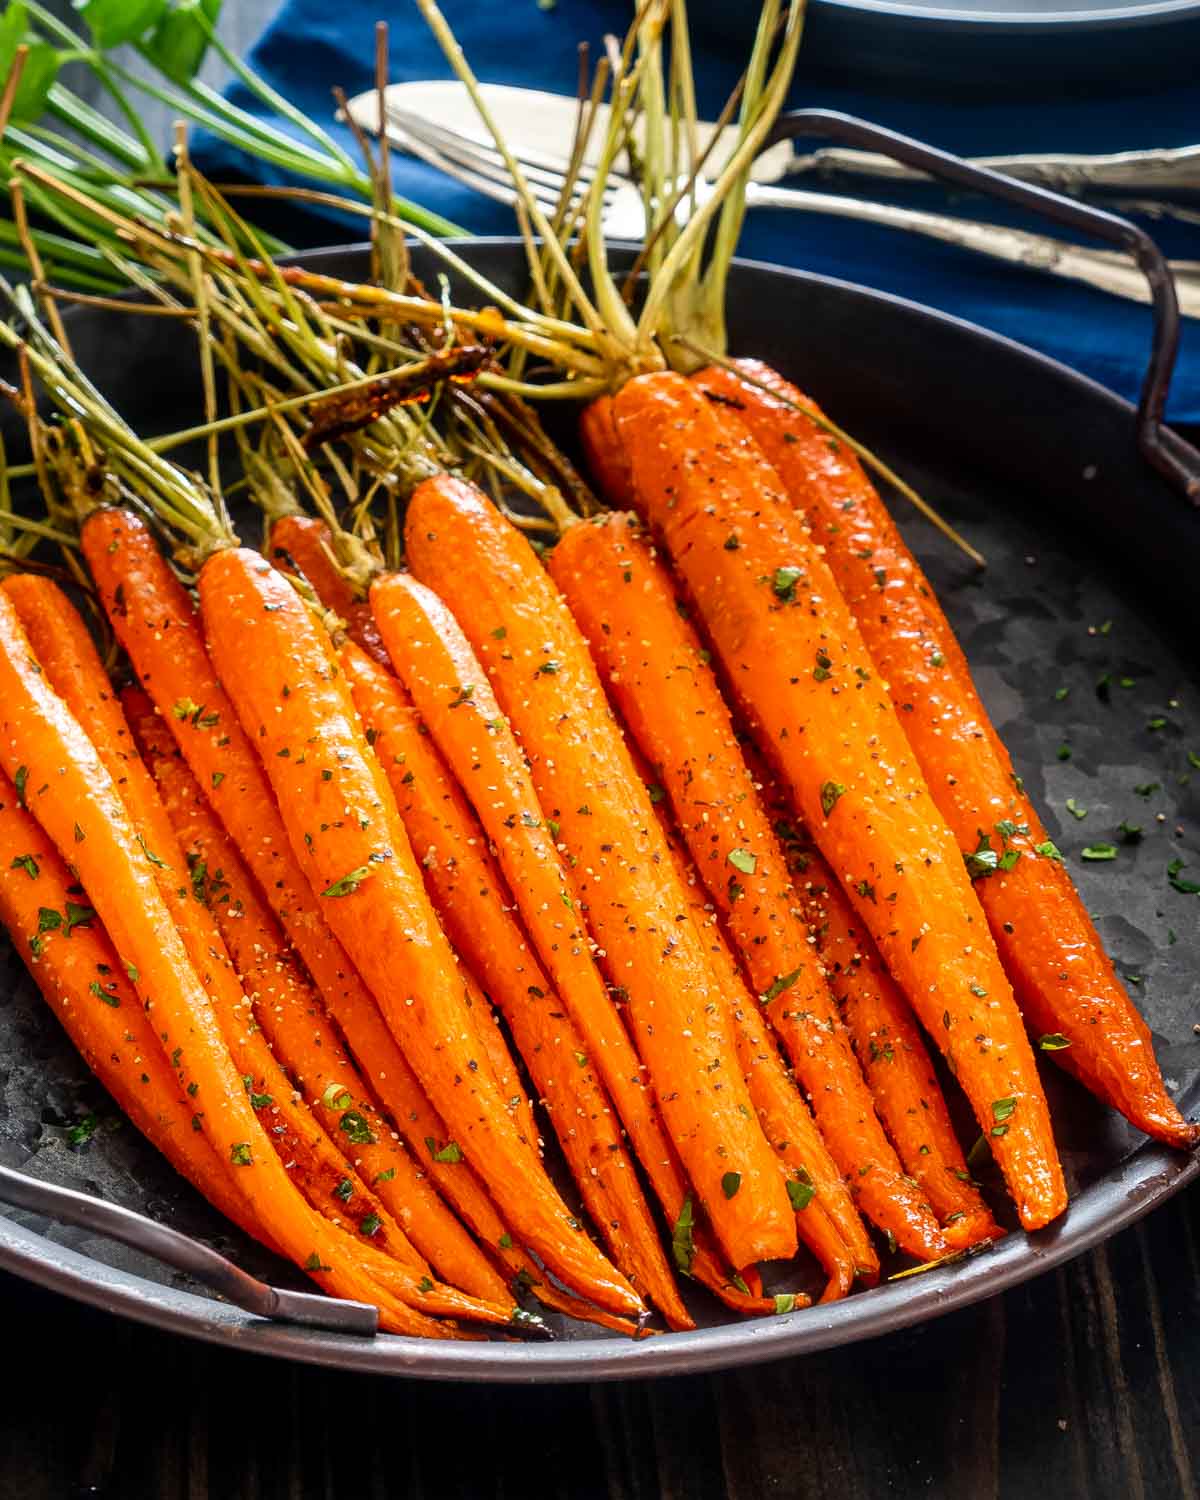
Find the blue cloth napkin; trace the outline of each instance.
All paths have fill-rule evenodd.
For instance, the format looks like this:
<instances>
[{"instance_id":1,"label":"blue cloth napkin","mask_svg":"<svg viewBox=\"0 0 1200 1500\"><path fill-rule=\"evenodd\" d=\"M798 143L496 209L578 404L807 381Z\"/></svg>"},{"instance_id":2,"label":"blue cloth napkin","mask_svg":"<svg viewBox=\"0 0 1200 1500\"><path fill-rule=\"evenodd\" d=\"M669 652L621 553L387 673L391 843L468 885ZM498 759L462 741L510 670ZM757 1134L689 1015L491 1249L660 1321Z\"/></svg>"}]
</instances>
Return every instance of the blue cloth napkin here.
<instances>
[{"instance_id":1,"label":"blue cloth napkin","mask_svg":"<svg viewBox=\"0 0 1200 1500\"><path fill-rule=\"evenodd\" d=\"M904 296L995 330L1074 367L1135 401L1145 367L1151 327L1148 309L1091 289L892 230L808 214L759 211L748 216L739 252L749 257L801 267ZM1200 82L1137 93L995 99L896 92L865 82L809 76L801 65L791 94L791 107L820 105L844 110L966 155L1055 149L1094 152L1188 144L1200 136ZM389 20L393 80L449 77L450 69L410 0L286 0L250 55L251 64L279 91L355 150L350 132L334 123L331 89L338 84L351 96L373 85L374 21ZM560 0L549 10L532 0L443 0L444 9L481 79L575 94L578 41L592 42L594 58L605 31L623 32L632 9L626 0ZM423 164L399 154L394 158L396 190L476 233L513 233L512 211L475 195ZM701 110L713 118L745 63L733 47L699 33L693 38ZM1167 414L1177 423L1200 421L1200 324L1187 320ZM267 166L203 134L194 145L194 158L211 176L282 180ZM289 236L313 244L361 237L362 221L314 216ZM1168 255L1200 260L1200 226L1158 222L1150 229ZM956 201L952 211L1038 227L1033 221L1012 219L998 204ZM905 202L946 207L941 190L921 187L903 194ZM229 97L262 118L271 115L239 84ZM295 133L285 121L275 120L280 131Z\"/></svg>"}]
</instances>

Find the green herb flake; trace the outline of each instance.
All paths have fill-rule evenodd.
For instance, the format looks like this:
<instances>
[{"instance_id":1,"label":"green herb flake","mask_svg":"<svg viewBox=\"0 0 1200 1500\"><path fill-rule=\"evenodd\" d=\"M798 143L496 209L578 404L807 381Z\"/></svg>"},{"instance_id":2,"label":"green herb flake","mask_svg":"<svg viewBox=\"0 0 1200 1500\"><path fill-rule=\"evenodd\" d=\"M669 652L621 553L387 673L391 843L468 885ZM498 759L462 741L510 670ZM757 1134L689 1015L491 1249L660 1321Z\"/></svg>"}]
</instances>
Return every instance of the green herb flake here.
<instances>
[{"instance_id":1,"label":"green herb flake","mask_svg":"<svg viewBox=\"0 0 1200 1500\"><path fill-rule=\"evenodd\" d=\"M723 1194L726 1199L732 1199L737 1193L741 1185L742 1178L740 1173L731 1171L724 1174L721 1180Z\"/></svg>"},{"instance_id":2,"label":"green herb flake","mask_svg":"<svg viewBox=\"0 0 1200 1500\"><path fill-rule=\"evenodd\" d=\"M1161 783L1154 782L1137 785L1133 788L1135 794L1145 798L1148 798L1161 789Z\"/></svg>"},{"instance_id":3,"label":"green herb flake","mask_svg":"<svg viewBox=\"0 0 1200 1500\"><path fill-rule=\"evenodd\" d=\"M256 1110L271 1108L274 1104L274 1100L272 1095L268 1093L258 1093L250 1090L249 1095L249 1101L252 1107Z\"/></svg>"},{"instance_id":4,"label":"green herb flake","mask_svg":"<svg viewBox=\"0 0 1200 1500\"><path fill-rule=\"evenodd\" d=\"M67 1144L74 1147L79 1147L87 1143L96 1132L99 1127L99 1118L93 1113L89 1113L81 1120L69 1128L66 1133Z\"/></svg>"},{"instance_id":5,"label":"green herb flake","mask_svg":"<svg viewBox=\"0 0 1200 1500\"><path fill-rule=\"evenodd\" d=\"M501 1249L510 1251L513 1247L513 1242L511 1234L506 1231L499 1237L498 1244Z\"/></svg>"},{"instance_id":6,"label":"green herb flake","mask_svg":"<svg viewBox=\"0 0 1200 1500\"><path fill-rule=\"evenodd\" d=\"M332 1191L332 1195L344 1203L348 1202L353 1194L353 1184L350 1178L343 1178Z\"/></svg>"},{"instance_id":7,"label":"green herb flake","mask_svg":"<svg viewBox=\"0 0 1200 1500\"><path fill-rule=\"evenodd\" d=\"M33 854L27 853L14 857L10 865L10 870L23 869L31 880L36 880L39 876L39 867Z\"/></svg>"},{"instance_id":8,"label":"green herb flake","mask_svg":"<svg viewBox=\"0 0 1200 1500\"><path fill-rule=\"evenodd\" d=\"M1146 727L1148 731L1156 732L1161 730L1166 727L1168 720L1164 717L1159 716L1151 719L1147 723Z\"/></svg>"},{"instance_id":9,"label":"green herb flake","mask_svg":"<svg viewBox=\"0 0 1200 1500\"><path fill-rule=\"evenodd\" d=\"M555 660L549 660L540 664L536 670L538 674L552 675L557 673L561 668L561 663Z\"/></svg>"},{"instance_id":10,"label":"green herb flake","mask_svg":"<svg viewBox=\"0 0 1200 1500\"><path fill-rule=\"evenodd\" d=\"M1047 840L1035 846L1034 852L1044 858L1062 863L1063 857L1052 840Z\"/></svg>"},{"instance_id":11,"label":"green herb flake","mask_svg":"<svg viewBox=\"0 0 1200 1500\"><path fill-rule=\"evenodd\" d=\"M786 603L791 603L795 601L795 590L797 582L802 578L802 570L795 567L788 566L777 569L772 580L772 589L777 598Z\"/></svg>"},{"instance_id":12,"label":"green herb flake","mask_svg":"<svg viewBox=\"0 0 1200 1500\"><path fill-rule=\"evenodd\" d=\"M373 1237L382 1226L383 1220L376 1212L371 1212L360 1222L359 1233L366 1237Z\"/></svg>"},{"instance_id":13,"label":"green herb flake","mask_svg":"<svg viewBox=\"0 0 1200 1500\"><path fill-rule=\"evenodd\" d=\"M730 851L727 857L727 862L740 872L747 875L754 875L757 865L757 859L754 854L746 850L738 848Z\"/></svg>"},{"instance_id":14,"label":"green herb flake","mask_svg":"<svg viewBox=\"0 0 1200 1500\"><path fill-rule=\"evenodd\" d=\"M846 789L844 785L831 781L827 781L822 784L820 791L821 804L824 815L828 818L839 800L845 793Z\"/></svg>"},{"instance_id":15,"label":"green herb flake","mask_svg":"<svg viewBox=\"0 0 1200 1500\"><path fill-rule=\"evenodd\" d=\"M1173 889L1182 894L1200 894L1200 884L1182 877L1181 872L1184 867L1183 859L1177 858L1171 861L1167 868L1168 880Z\"/></svg>"},{"instance_id":16,"label":"green herb flake","mask_svg":"<svg viewBox=\"0 0 1200 1500\"><path fill-rule=\"evenodd\" d=\"M120 998L104 989L99 981L92 981L89 985L89 992L111 1008L120 1008Z\"/></svg>"},{"instance_id":17,"label":"green herb flake","mask_svg":"<svg viewBox=\"0 0 1200 1500\"><path fill-rule=\"evenodd\" d=\"M1070 760L1072 756L1072 752L1071 747L1065 743L1059 746L1056 752L1057 759L1061 762L1065 762Z\"/></svg>"},{"instance_id":18,"label":"green herb flake","mask_svg":"<svg viewBox=\"0 0 1200 1500\"><path fill-rule=\"evenodd\" d=\"M791 1293L784 1293L774 1295L774 1308L776 1316L791 1313L796 1307L796 1295Z\"/></svg>"},{"instance_id":19,"label":"green herb flake","mask_svg":"<svg viewBox=\"0 0 1200 1500\"><path fill-rule=\"evenodd\" d=\"M1056 691L1054 695L1055 701L1064 701L1069 696L1070 688L1066 686L1060 686Z\"/></svg>"},{"instance_id":20,"label":"green herb flake","mask_svg":"<svg viewBox=\"0 0 1200 1500\"><path fill-rule=\"evenodd\" d=\"M1069 797L1066 801L1066 808L1076 819L1081 820L1088 816L1088 809L1079 805L1074 797Z\"/></svg>"},{"instance_id":21,"label":"green herb flake","mask_svg":"<svg viewBox=\"0 0 1200 1500\"><path fill-rule=\"evenodd\" d=\"M659 784L651 784L647 789L650 801L652 805L657 805L662 803L666 795L664 790Z\"/></svg>"},{"instance_id":22,"label":"green herb flake","mask_svg":"<svg viewBox=\"0 0 1200 1500\"><path fill-rule=\"evenodd\" d=\"M339 1127L352 1144L375 1144L377 1138L371 1130L365 1117L358 1110L346 1110L339 1120Z\"/></svg>"},{"instance_id":23,"label":"green herb flake","mask_svg":"<svg viewBox=\"0 0 1200 1500\"><path fill-rule=\"evenodd\" d=\"M802 1212L810 1205L816 1195L815 1185L807 1172L803 1169L799 1169L795 1176L787 1179L786 1186L791 1206L794 1212Z\"/></svg>"},{"instance_id":24,"label":"green herb flake","mask_svg":"<svg viewBox=\"0 0 1200 1500\"><path fill-rule=\"evenodd\" d=\"M1098 862L1111 861L1117 859L1119 852L1118 846L1110 843L1097 843L1083 847L1081 851L1081 856L1085 861Z\"/></svg>"},{"instance_id":25,"label":"green herb flake","mask_svg":"<svg viewBox=\"0 0 1200 1500\"><path fill-rule=\"evenodd\" d=\"M1143 829L1141 825L1135 825L1123 820L1117 827L1123 843L1134 844L1141 842L1143 835Z\"/></svg>"},{"instance_id":26,"label":"green herb flake","mask_svg":"<svg viewBox=\"0 0 1200 1500\"><path fill-rule=\"evenodd\" d=\"M1009 1120L1015 1111L1017 1102L1014 1096L1010 1096L992 1101L991 1109L994 1120L999 1123Z\"/></svg>"},{"instance_id":27,"label":"green herb flake","mask_svg":"<svg viewBox=\"0 0 1200 1500\"><path fill-rule=\"evenodd\" d=\"M425 1137L425 1143L434 1162L445 1164L457 1164L463 1160L463 1154L457 1143L450 1141L440 1148L433 1137Z\"/></svg>"},{"instance_id":28,"label":"green herb flake","mask_svg":"<svg viewBox=\"0 0 1200 1500\"><path fill-rule=\"evenodd\" d=\"M230 1157L232 1164L239 1166L248 1166L252 1164L251 1148L248 1142L235 1143L231 1148Z\"/></svg>"},{"instance_id":29,"label":"green herb flake","mask_svg":"<svg viewBox=\"0 0 1200 1500\"><path fill-rule=\"evenodd\" d=\"M29 772L27 766L21 765L17 769L13 779L16 793L18 806L23 808L27 807L26 792Z\"/></svg>"},{"instance_id":30,"label":"green herb flake","mask_svg":"<svg viewBox=\"0 0 1200 1500\"><path fill-rule=\"evenodd\" d=\"M793 985L803 971L803 965L787 974L777 977L761 997L761 1002L768 1005Z\"/></svg>"},{"instance_id":31,"label":"green herb flake","mask_svg":"<svg viewBox=\"0 0 1200 1500\"><path fill-rule=\"evenodd\" d=\"M675 1265L681 1273L690 1275L694 1256L694 1242L693 1238L694 1214L692 1199L690 1193L685 1198L672 1232L672 1251Z\"/></svg>"},{"instance_id":32,"label":"green herb flake","mask_svg":"<svg viewBox=\"0 0 1200 1500\"><path fill-rule=\"evenodd\" d=\"M1070 1040L1060 1033L1050 1033L1040 1037L1037 1044L1040 1050L1050 1052L1065 1050L1071 1046Z\"/></svg>"},{"instance_id":33,"label":"green herb flake","mask_svg":"<svg viewBox=\"0 0 1200 1500\"><path fill-rule=\"evenodd\" d=\"M964 853L963 857L967 871L972 881L983 878L995 872L999 866L1000 854L991 847L990 835L980 831L976 850Z\"/></svg>"},{"instance_id":34,"label":"green herb flake","mask_svg":"<svg viewBox=\"0 0 1200 1500\"><path fill-rule=\"evenodd\" d=\"M374 873L370 866L364 865L335 880L321 892L322 897L339 898L356 892L360 885Z\"/></svg>"},{"instance_id":35,"label":"green herb flake","mask_svg":"<svg viewBox=\"0 0 1200 1500\"><path fill-rule=\"evenodd\" d=\"M318 1253L315 1251L308 1256L303 1265L304 1270L310 1272L319 1272L331 1270L331 1267L322 1262Z\"/></svg>"}]
</instances>

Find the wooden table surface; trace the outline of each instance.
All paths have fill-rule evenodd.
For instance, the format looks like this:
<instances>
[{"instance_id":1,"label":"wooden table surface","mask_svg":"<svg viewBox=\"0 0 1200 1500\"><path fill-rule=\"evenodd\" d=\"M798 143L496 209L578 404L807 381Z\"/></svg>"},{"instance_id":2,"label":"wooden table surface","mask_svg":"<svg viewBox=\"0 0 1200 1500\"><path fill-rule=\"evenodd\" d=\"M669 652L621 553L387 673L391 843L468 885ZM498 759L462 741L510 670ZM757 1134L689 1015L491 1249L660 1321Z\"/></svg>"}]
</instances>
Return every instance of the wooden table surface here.
<instances>
[{"instance_id":1,"label":"wooden table surface","mask_svg":"<svg viewBox=\"0 0 1200 1500\"><path fill-rule=\"evenodd\" d=\"M1196 1495L1200 1460L1200 1188L1194 1187L1103 1248L988 1303L873 1343L724 1374L654 1382L532 1388L435 1385L287 1366L140 1328L0 1276L0 1317L7 1354L0 1433L0 1495L10 1500L388 1500L722 1500L1009 1500L1159 1500Z\"/></svg>"}]
</instances>

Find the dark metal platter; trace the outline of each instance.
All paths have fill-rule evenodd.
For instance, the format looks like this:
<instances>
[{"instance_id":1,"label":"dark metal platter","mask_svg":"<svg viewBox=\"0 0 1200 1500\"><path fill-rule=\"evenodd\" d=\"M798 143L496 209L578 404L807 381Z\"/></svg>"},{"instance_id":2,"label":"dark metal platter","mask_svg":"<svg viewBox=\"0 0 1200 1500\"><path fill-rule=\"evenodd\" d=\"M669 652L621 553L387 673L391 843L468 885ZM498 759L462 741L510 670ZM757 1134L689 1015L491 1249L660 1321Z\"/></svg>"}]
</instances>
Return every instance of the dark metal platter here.
<instances>
[{"instance_id":1,"label":"dark metal platter","mask_svg":"<svg viewBox=\"0 0 1200 1500\"><path fill-rule=\"evenodd\" d=\"M737 263L729 282L730 319L739 352L765 357L814 393L835 416L899 468L988 555L989 569L979 576L928 526L899 513L907 535L935 580L991 712L1152 1028L1165 1073L1186 1111L1200 1106L1200 898L1172 889L1166 867L1177 857L1200 873L1200 776L1187 757L1200 751L1200 686L1195 669L1195 580L1200 559L1200 515L1147 467L1135 448L1133 409L1091 382L1014 344L942 315L858 287L767 266ZM526 1382L651 1376L731 1367L873 1337L993 1295L1100 1243L1200 1174L1200 1160L1150 1145L1047 1064L1046 1079L1073 1202L1055 1227L1032 1237L1012 1233L991 1252L832 1305L750 1323L730 1323L697 1299L701 1331L632 1343L572 1327L554 1345L442 1344L384 1336L369 1340L270 1323L238 1311L135 1252L19 1211L0 1218L0 1266L83 1301L192 1336L306 1362L429 1378ZM288 1285L291 1273L224 1223L119 1116L38 997L12 948L0 945L0 1163L137 1209L231 1255L253 1273ZM161 321L87 312L72 315L71 334L79 358L140 431L163 431L193 421L198 399L191 352ZM495 281L518 291L525 263L515 243L476 241L463 252ZM1144 837L1109 864L1080 862L1084 844L1112 840L1121 821L1143 825ZM364 251L353 247L305 257L321 269L356 279L367 271ZM100 1123L85 1145L69 1145L70 1128L90 1114ZM1064 811L1068 795L1089 812L1082 821Z\"/></svg>"}]
</instances>

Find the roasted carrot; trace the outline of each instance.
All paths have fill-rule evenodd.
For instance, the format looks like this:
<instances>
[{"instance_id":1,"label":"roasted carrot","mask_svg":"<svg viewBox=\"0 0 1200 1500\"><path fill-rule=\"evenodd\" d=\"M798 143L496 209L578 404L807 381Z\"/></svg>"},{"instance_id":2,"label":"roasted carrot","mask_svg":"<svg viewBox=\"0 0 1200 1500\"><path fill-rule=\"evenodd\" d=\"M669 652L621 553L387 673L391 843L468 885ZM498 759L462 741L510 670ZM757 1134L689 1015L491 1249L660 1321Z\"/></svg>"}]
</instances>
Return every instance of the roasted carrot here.
<instances>
[{"instance_id":1,"label":"roasted carrot","mask_svg":"<svg viewBox=\"0 0 1200 1500\"><path fill-rule=\"evenodd\" d=\"M940 1258L947 1247L925 1196L907 1175L883 1130L865 1079L795 903L785 855L737 742L731 718L700 639L682 612L673 579L630 514L612 513L570 529L551 554L549 570L587 638L610 696L668 799L696 868L732 939L744 969L812 1105L824 1142L850 1185L861 1210L907 1252L921 1259Z\"/></svg>"},{"instance_id":2,"label":"roasted carrot","mask_svg":"<svg viewBox=\"0 0 1200 1500\"><path fill-rule=\"evenodd\" d=\"M329 527L317 518L297 514L280 517L272 524L270 534L270 554L281 567L294 567L309 583L325 608L330 609L345 621L348 635L376 661L385 666L389 665L386 651L381 642L368 601L359 597L335 564L332 552L332 537Z\"/></svg>"},{"instance_id":3,"label":"roasted carrot","mask_svg":"<svg viewBox=\"0 0 1200 1500\"><path fill-rule=\"evenodd\" d=\"M577 628L527 542L477 490L445 474L422 482L409 501L405 545L415 575L450 594L461 613L462 630L434 595L419 595L398 575L374 586L373 603L385 645L436 739L453 731L474 742L480 767L467 791L481 814L488 797L531 782L521 774L521 754L486 678L490 674L528 757L539 802L508 809L513 821L542 834L541 847L531 846L530 865L552 872L554 903L568 912L554 941L582 942L573 914L578 900L611 982L626 991L633 1029L656 1089L664 1121L722 1248L736 1267L792 1255L796 1247L794 1216L736 1066L724 1009L716 1001L704 951L690 919L644 787L636 776ZM566 881L545 819L554 819L565 847L578 863ZM425 619L421 636L405 640L394 609L405 602L412 631ZM734 1171L743 1187L729 1197L720 1184ZM465 565L473 580L468 590L453 573Z\"/></svg>"},{"instance_id":4,"label":"roasted carrot","mask_svg":"<svg viewBox=\"0 0 1200 1500\"><path fill-rule=\"evenodd\" d=\"M247 1233L271 1245L268 1227L258 1220L232 1182L207 1136L193 1127L195 1109L162 1052L151 1025L94 910L81 899L82 891L42 828L18 802L13 784L0 772L0 918L46 1000L90 1068L133 1124L219 1211Z\"/></svg>"},{"instance_id":5,"label":"roasted carrot","mask_svg":"<svg viewBox=\"0 0 1200 1500\"><path fill-rule=\"evenodd\" d=\"M880 1112L906 1171L920 1183L942 1223L947 1240L955 1249L996 1237L1001 1233L970 1175L943 1093L912 1010L883 963L871 937L790 804L776 775L747 743L745 753L784 848L800 910L810 930Z\"/></svg>"},{"instance_id":6,"label":"roasted carrot","mask_svg":"<svg viewBox=\"0 0 1200 1500\"><path fill-rule=\"evenodd\" d=\"M629 510L637 508L632 471L616 428L613 398L604 394L584 406L579 421L579 432L588 470L599 494L616 510Z\"/></svg>"},{"instance_id":7,"label":"roasted carrot","mask_svg":"<svg viewBox=\"0 0 1200 1500\"><path fill-rule=\"evenodd\" d=\"M370 986L392 1031L454 1134L436 1150L465 1154L476 1164L518 1234L566 1284L612 1312L637 1315L643 1307L632 1289L582 1231L519 1136L494 1085L479 1067L479 1043L456 976L454 956L435 918L388 786L366 741L330 645L287 580L258 555L241 548L216 552L200 571L199 586L205 629L218 673L268 771L295 855L321 899L323 911Z\"/></svg>"},{"instance_id":8,"label":"roasted carrot","mask_svg":"<svg viewBox=\"0 0 1200 1500\"><path fill-rule=\"evenodd\" d=\"M687 1203L687 1186L675 1154L657 1116L652 1097L643 1084L641 1065L596 967L585 932L558 914L566 878L556 851L529 810L537 801L527 769L519 759L511 772L507 799L490 792L476 807L488 837L495 843L500 863L544 965L568 1008L613 1100L633 1146L671 1223L677 1222ZM691 1273L730 1305L745 1312L763 1311L756 1274L744 1267L741 1280L751 1288L749 1295L740 1291L714 1257L702 1229L695 1234ZM461 780L475 781L473 745L444 739L441 746ZM527 817L518 817L512 808L523 807Z\"/></svg>"},{"instance_id":9,"label":"roasted carrot","mask_svg":"<svg viewBox=\"0 0 1200 1500\"><path fill-rule=\"evenodd\" d=\"M328 1132L444 1282L496 1303L506 1297L503 1280L448 1209L375 1106L365 1085L306 976L301 972L276 923L148 697L138 689L127 689L120 697L140 751L153 776L189 866L192 890L212 913L261 1026L274 1051L318 1117L328 1114Z\"/></svg>"},{"instance_id":10,"label":"roasted carrot","mask_svg":"<svg viewBox=\"0 0 1200 1500\"><path fill-rule=\"evenodd\" d=\"M271 1237L286 1254L337 1295L376 1303L384 1325L394 1331L449 1336L450 1332L404 1305L398 1297L380 1288L346 1252L346 1242L335 1226L309 1207L290 1179L256 1113L227 1050L208 997L162 899L153 862L142 848L115 784L83 731L47 684L8 598L0 593L0 764L14 785L20 805L28 807L64 857L68 855L143 1005L152 1006L159 1042L185 1090L195 1084L196 1116L251 1212L269 1224Z\"/></svg>"},{"instance_id":11,"label":"roasted carrot","mask_svg":"<svg viewBox=\"0 0 1200 1500\"><path fill-rule=\"evenodd\" d=\"M905 731L937 803L976 879L976 892L1032 1034L1053 1039L1052 1058L1147 1134L1182 1147L1200 1140L1200 1124L1186 1123L1165 1089L1148 1028L1121 984L1115 969L975 689L967 663L931 586L855 456L828 437L805 413L819 409L767 366L750 361L740 368L763 385L752 385L723 369L706 370L700 378L703 388L738 403L732 414L754 435L823 549L831 570L903 718Z\"/></svg>"},{"instance_id":12,"label":"roasted carrot","mask_svg":"<svg viewBox=\"0 0 1200 1500\"><path fill-rule=\"evenodd\" d=\"M127 510L112 508L93 512L82 528L82 546L108 618L199 783L242 854L262 894L299 955L353 1051L375 1094L427 1173L483 1245L504 1260L514 1274L531 1277L531 1265L519 1246L495 1248L511 1236L470 1165L440 1148L451 1134L431 1104L347 954L330 930L294 856L267 777L212 666L191 601L142 521Z\"/></svg>"},{"instance_id":13,"label":"roasted carrot","mask_svg":"<svg viewBox=\"0 0 1200 1500\"><path fill-rule=\"evenodd\" d=\"M8 577L2 587L29 639L41 672L94 745L125 806L139 843L153 867L160 893L209 996L219 1027L256 1110L271 1121L271 1140L311 1204L336 1223L353 1222L390 1253L428 1270L378 1195L364 1183L355 1168L347 1169L319 1124L304 1107L261 1033L210 912L195 898L202 893L189 870L158 792L137 750L125 716L82 619L52 579L26 574ZM332 1116L326 1121L331 1136L340 1134Z\"/></svg>"},{"instance_id":14,"label":"roasted carrot","mask_svg":"<svg viewBox=\"0 0 1200 1500\"><path fill-rule=\"evenodd\" d=\"M836 1300L850 1292L857 1277L863 1285L874 1285L879 1279L879 1260L841 1174L784 1063L755 1003L679 831L672 823L664 805L658 805L658 813L675 865L690 901L693 918L707 949L714 979L730 1009L739 1062L763 1130L776 1153L796 1212L798 1233L830 1277L821 1301Z\"/></svg>"},{"instance_id":15,"label":"roasted carrot","mask_svg":"<svg viewBox=\"0 0 1200 1500\"><path fill-rule=\"evenodd\" d=\"M943 1049L990 1140L1025 1228L1041 1227L1062 1212L1067 1199L1041 1084L1016 1004L958 850L929 793L859 632L825 562L767 462L746 434L724 422L695 385L671 373L632 379L616 397L617 426L632 463L637 491L688 589L732 688L816 839L927 1030Z\"/></svg>"},{"instance_id":16,"label":"roasted carrot","mask_svg":"<svg viewBox=\"0 0 1200 1500\"><path fill-rule=\"evenodd\" d=\"M530 948L502 874L488 847L485 833L396 678L350 644L340 656L361 717L388 778L432 899L451 941L472 964L505 1017L541 1097L593 1220L602 1233L616 1262L638 1289L648 1294L676 1329L694 1326L679 1297L615 1117L586 1046Z\"/></svg>"}]
</instances>

